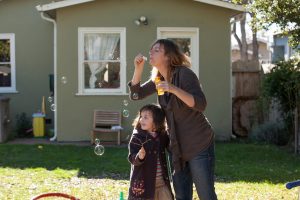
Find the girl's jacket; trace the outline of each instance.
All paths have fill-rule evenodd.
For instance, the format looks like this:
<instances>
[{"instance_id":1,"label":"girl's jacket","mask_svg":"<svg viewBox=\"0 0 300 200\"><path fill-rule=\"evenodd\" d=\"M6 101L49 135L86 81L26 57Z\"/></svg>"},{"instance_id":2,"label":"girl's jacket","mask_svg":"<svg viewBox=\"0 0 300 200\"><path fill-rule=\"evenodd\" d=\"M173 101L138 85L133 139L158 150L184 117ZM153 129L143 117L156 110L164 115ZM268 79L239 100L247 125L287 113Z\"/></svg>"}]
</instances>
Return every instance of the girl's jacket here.
<instances>
[{"instance_id":1,"label":"girl's jacket","mask_svg":"<svg viewBox=\"0 0 300 200\"><path fill-rule=\"evenodd\" d=\"M169 143L169 139L166 132L158 133L157 137L153 138L147 131L141 130L134 130L132 136L128 145L129 151L128 159L131 164L130 182L129 195L128 200L136 200L153 199L155 192L155 184L157 164L157 158L159 155L162 170L163 178L166 184L169 188L171 190L168 172L168 168L166 156L166 149ZM142 160L140 160L137 155L139 151L142 146L143 146L146 152L146 157Z\"/></svg>"}]
</instances>

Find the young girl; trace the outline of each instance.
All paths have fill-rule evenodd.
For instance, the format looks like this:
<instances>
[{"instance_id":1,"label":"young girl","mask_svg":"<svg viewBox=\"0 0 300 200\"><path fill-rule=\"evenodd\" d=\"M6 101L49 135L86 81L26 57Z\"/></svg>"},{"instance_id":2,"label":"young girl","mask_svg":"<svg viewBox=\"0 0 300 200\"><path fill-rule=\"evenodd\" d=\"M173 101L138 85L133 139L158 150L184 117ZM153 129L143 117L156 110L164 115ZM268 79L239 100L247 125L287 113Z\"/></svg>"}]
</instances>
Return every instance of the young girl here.
<instances>
[{"instance_id":1,"label":"young girl","mask_svg":"<svg viewBox=\"0 0 300 200\"><path fill-rule=\"evenodd\" d=\"M165 115L162 109L158 105L148 104L141 108L138 115L134 121L133 126L134 126L134 130L128 146L129 148L129 152L128 159L131 164L130 182L129 195L128 200L173 200L168 174L165 151L169 143L168 136L166 132L165 119Z\"/></svg>"}]
</instances>

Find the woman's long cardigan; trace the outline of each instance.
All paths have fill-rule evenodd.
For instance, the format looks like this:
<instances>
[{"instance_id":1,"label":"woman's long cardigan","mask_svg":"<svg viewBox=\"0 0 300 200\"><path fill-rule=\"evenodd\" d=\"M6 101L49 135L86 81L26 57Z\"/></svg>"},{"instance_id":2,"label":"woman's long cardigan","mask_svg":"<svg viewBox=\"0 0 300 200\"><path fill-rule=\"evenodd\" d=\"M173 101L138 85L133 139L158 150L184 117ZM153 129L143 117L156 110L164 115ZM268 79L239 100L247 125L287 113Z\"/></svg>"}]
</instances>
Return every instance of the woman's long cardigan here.
<instances>
[{"instance_id":1,"label":"woman's long cardigan","mask_svg":"<svg viewBox=\"0 0 300 200\"><path fill-rule=\"evenodd\" d=\"M163 178L171 193L170 181L169 180L167 164L166 155L165 151L169 143L169 139L167 133L158 133L158 137L154 138L146 131L142 130L134 130L128 146L129 150L128 160L131 164L130 182L129 195L128 200L150 200L154 198L155 190L155 184L157 164L157 158L159 155L161 165ZM137 155L141 147L142 143L146 153L145 158L142 160L139 159Z\"/></svg>"},{"instance_id":2,"label":"woman's long cardigan","mask_svg":"<svg viewBox=\"0 0 300 200\"><path fill-rule=\"evenodd\" d=\"M183 66L181 67L176 67L173 74L172 80L172 84L194 96L195 103L194 107L190 107L173 94L164 93L164 95L158 96L158 101L165 112L170 136L170 149L172 153L172 162L175 172L175 173L180 170L185 166L185 162L191 159L199 153L209 147L214 141L214 134L211 125L203 113L207 104L205 97L197 77L191 69ZM156 87L152 80L149 80L141 86L140 84L132 85L129 81L130 97L133 100L137 100L142 99L156 92Z\"/></svg>"}]
</instances>

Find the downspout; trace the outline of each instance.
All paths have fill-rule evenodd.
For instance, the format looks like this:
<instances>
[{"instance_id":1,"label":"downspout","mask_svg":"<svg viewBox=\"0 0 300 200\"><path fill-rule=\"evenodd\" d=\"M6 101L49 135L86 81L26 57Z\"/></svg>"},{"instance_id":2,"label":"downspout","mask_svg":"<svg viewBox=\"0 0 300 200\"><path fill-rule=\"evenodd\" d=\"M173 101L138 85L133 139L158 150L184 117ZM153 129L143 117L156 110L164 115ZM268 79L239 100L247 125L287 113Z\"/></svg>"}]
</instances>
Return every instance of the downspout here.
<instances>
[{"instance_id":1,"label":"downspout","mask_svg":"<svg viewBox=\"0 0 300 200\"><path fill-rule=\"evenodd\" d=\"M57 90L57 70L57 24L55 20L47 16L46 17L44 12L41 12L41 18L45 20L53 23L54 27L54 62L54 95L53 93L54 99L54 103L55 107L54 114L54 135L51 139L50 137L50 141L55 141L57 138L57 110L56 112L57 104L57 94L56 96Z\"/></svg>"}]
</instances>

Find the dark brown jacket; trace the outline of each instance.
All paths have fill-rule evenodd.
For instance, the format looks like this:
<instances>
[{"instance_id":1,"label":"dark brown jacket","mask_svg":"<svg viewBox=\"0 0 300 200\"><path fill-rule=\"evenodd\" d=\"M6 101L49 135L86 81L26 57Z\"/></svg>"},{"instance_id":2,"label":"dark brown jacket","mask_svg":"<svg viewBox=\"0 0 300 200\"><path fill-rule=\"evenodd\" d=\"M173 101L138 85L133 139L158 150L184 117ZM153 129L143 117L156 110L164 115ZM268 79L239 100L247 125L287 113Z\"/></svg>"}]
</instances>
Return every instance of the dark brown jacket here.
<instances>
[{"instance_id":1,"label":"dark brown jacket","mask_svg":"<svg viewBox=\"0 0 300 200\"><path fill-rule=\"evenodd\" d=\"M166 155L165 151L169 143L169 139L167 133L158 133L158 137L154 138L146 131L142 130L134 130L128 146L129 152L128 159L131 164L130 182L129 195L128 200L148 200L154 199L155 189L156 172L157 166L157 158L159 155L162 171L164 181L170 190L171 191L170 183L168 174L167 165ZM145 158L141 161L138 157L137 154L141 147L141 144L143 144L146 154Z\"/></svg>"},{"instance_id":2,"label":"dark brown jacket","mask_svg":"<svg viewBox=\"0 0 300 200\"><path fill-rule=\"evenodd\" d=\"M176 67L173 74L172 80L172 84L193 95L196 104L191 108L178 98L175 95L166 93L162 96L158 96L158 101L165 112L171 141L170 143L170 147L172 154L172 161L175 172L181 170L184 166L186 161L190 160L197 154L208 147L214 140L214 134L211 125L203 113L207 105L206 100L198 79L192 70L186 67ZM152 80L149 80L142 85L139 84L132 86L130 82L128 85L130 90L130 98L133 100L137 100L142 99L156 92L156 87Z\"/></svg>"}]
</instances>

